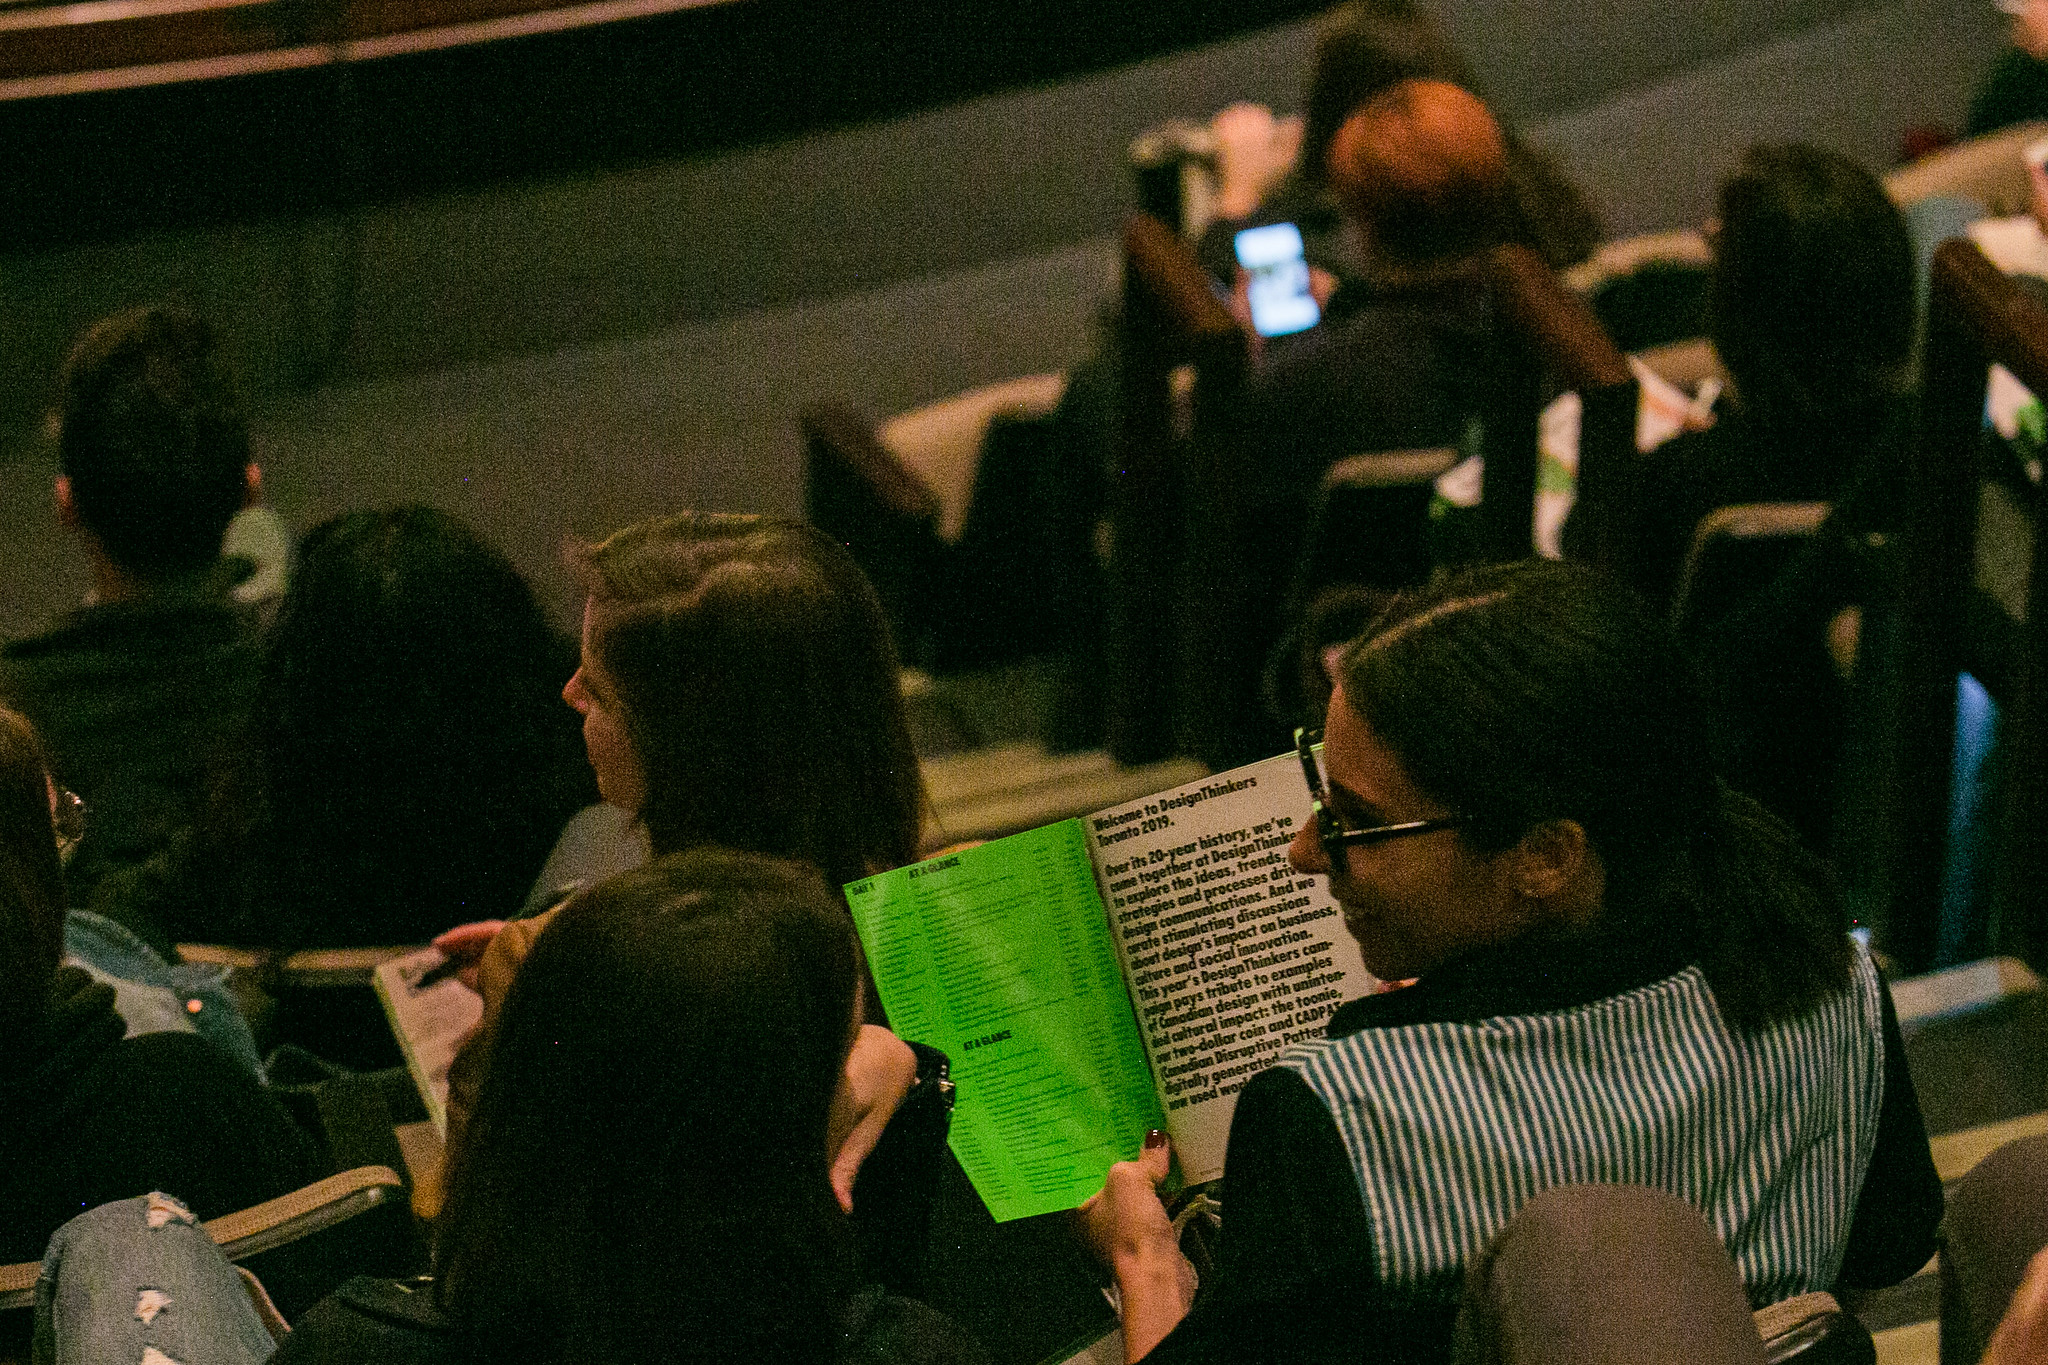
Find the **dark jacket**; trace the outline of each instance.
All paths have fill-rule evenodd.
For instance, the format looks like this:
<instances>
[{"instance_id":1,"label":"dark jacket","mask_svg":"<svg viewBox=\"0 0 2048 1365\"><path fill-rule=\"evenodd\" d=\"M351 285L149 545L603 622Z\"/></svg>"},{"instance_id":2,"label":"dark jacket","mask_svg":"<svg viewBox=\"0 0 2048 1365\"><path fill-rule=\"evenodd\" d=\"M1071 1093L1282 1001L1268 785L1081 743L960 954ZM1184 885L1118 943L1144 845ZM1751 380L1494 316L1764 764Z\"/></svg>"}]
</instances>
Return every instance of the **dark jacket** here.
<instances>
[{"instance_id":1,"label":"dark jacket","mask_svg":"<svg viewBox=\"0 0 2048 1365\"><path fill-rule=\"evenodd\" d=\"M47 1013L25 1038L0 1040L0 1264L39 1259L54 1230L84 1209L156 1190L174 1191L203 1220L276 1198L325 1175L312 1143L259 1083L210 1041L196 1034L156 1033L125 1039L112 988L95 983L81 969L60 969Z\"/></svg>"},{"instance_id":2,"label":"dark jacket","mask_svg":"<svg viewBox=\"0 0 2048 1365\"><path fill-rule=\"evenodd\" d=\"M72 613L46 632L0 648L0 696L36 724L57 781L83 797L90 807L89 834L67 874L74 903L86 904L91 888L108 872L143 861L197 816L212 784L229 781L244 763L247 727L261 666L261 644L250 620L210 575L162 587L144 599L89 606Z\"/></svg>"},{"instance_id":3,"label":"dark jacket","mask_svg":"<svg viewBox=\"0 0 2048 1365\"><path fill-rule=\"evenodd\" d=\"M1190 1317L1157 1349L1159 1365L1185 1361L1443 1361L1449 1358L1454 1307L1389 1306L1375 1283L1374 1237L1356 1172L1330 1110L1293 1069L1275 1067L1257 1075L1240 1095L1231 1130L1226 1187L1229 1212L1218 1245L1217 1267ZM1350 1002L1333 1013L1327 1033L1337 1039L1368 1029L1460 1023L1573 1009L1644 987L1683 965L1688 956L1679 944L1635 942L1598 954L1571 943L1482 950L1438 969L1413 987ZM1932 1255L1944 1201L1889 995L1883 1002L1884 1092L1873 1153L1855 1202L1839 1284L1865 1289L1904 1280Z\"/></svg>"},{"instance_id":4,"label":"dark jacket","mask_svg":"<svg viewBox=\"0 0 2048 1365\"><path fill-rule=\"evenodd\" d=\"M271 1365L440 1365L471 1361L455 1327L434 1307L431 1280L390 1281L361 1277L347 1283L304 1316L271 1359ZM843 1347L834 1359L842 1365L986 1365L988 1358L980 1346L941 1315L914 1301L887 1297L871 1287L848 1302L843 1321Z\"/></svg>"}]
</instances>

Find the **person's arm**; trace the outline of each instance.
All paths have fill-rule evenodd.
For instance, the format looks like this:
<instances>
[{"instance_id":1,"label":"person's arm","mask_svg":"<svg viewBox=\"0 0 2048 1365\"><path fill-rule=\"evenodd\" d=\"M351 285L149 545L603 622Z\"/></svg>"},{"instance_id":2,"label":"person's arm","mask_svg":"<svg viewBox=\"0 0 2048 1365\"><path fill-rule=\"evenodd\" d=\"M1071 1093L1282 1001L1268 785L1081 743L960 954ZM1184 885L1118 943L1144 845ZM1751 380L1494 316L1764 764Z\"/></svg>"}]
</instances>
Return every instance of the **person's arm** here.
<instances>
[{"instance_id":1,"label":"person's arm","mask_svg":"<svg viewBox=\"0 0 2048 1365\"><path fill-rule=\"evenodd\" d=\"M459 978L481 994L485 1008L477 1025L462 1040L450 1065L444 1171L452 1169L454 1158L466 1139L468 1118L473 1114L488 1066L490 1043L514 977L538 934L553 920L555 909L538 916L506 922L481 922L452 929L434 942L447 954L472 959L475 965L465 968ZM496 931L487 935L481 931L496 923Z\"/></svg>"},{"instance_id":2,"label":"person's arm","mask_svg":"<svg viewBox=\"0 0 2048 1365\"><path fill-rule=\"evenodd\" d=\"M853 1212L855 1178L896 1111L917 1080L918 1058L912 1049L886 1028L863 1024L844 1064L846 1083L834 1092L827 1142L832 1154L831 1181L842 1210Z\"/></svg>"},{"instance_id":3,"label":"person's arm","mask_svg":"<svg viewBox=\"0 0 2048 1365\"><path fill-rule=\"evenodd\" d=\"M1120 1298L1126 1365L1144 1359L1186 1316L1191 1298L1177 1241L1157 1192L1171 1168L1171 1150L1164 1132L1149 1131L1138 1159L1111 1166L1102 1189L1076 1210L1082 1236L1116 1280Z\"/></svg>"},{"instance_id":4,"label":"person's arm","mask_svg":"<svg viewBox=\"0 0 2048 1365\"><path fill-rule=\"evenodd\" d=\"M2013 1299L1982 1359L1982 1365L2037 1365L2048 1358L2048 1248L2031 1258L2025 1278Z\"/></svg>"},{"instance_id":5,"label":"person's arm","mask_svg":"<svg viewBox=\"0 0 2048 1365\"><path fill-rule=\"evenodd\" d=\"M1117 1197L1126 1267L1120 1270L1104 1251L1107 1234L1087 1228L1091 1243L1115 1271L1124 1305L1127 1358L1135 1361L1156 1347L1159 1361L1212 1361L1256 1354L1273 1322L1284 1319L1300 1332L1316 1334L1315 1314L1332 1310L1353 1318L1372 1280L1371 1237L1355 1172L1328 1110L1295 1072L1275 1067L1259 1074L1239 1094L1226 1156L1225 1225L1217 1244L1215 1270L1191 1310L1168 1289L1165 1267L1170 1250L1176 1275L1181 1258L1158 1200L1127 1178L1118 1185L1119 1172L1142 1163L1124 1163L1090 1206ZM1141 1351L1132 1324L1135 1291L1138 1330L1150 1339Z\"/></svg>"},{"instance_id":6,"label":"person's arm","mask_svg":"<svg viewBox=\"0 0 2048 1365\"><path fill-rule=\"evenodd\" d=\"M1218 1242L1214 1294L1219 1312L1228 1313L1233 1304L1318 1301L1337 1286L1364 1287L1371 1278L1372 1238L1353 1164L1328 1109L1293 1070L1272 1068L1256 1076L1239 1095L1226 1156L1226 1227Z\"/></svg>"},{"instance_id":7,"label":"person's arm","mask_svg":"<svg viewBox=\"0 0 2048 1365\"><path fill-rule=\"evenodd\" d=\"M1914 1274L1936 1251L1936 1233L1944 1211L1943 1190L1934 1163L1888 987L1882 989L1885 1083L1875 1148L1858 1197L1838 1283L1851 1288L1876 1288L1896 1283Z\"/></svg>"}]
</instances>

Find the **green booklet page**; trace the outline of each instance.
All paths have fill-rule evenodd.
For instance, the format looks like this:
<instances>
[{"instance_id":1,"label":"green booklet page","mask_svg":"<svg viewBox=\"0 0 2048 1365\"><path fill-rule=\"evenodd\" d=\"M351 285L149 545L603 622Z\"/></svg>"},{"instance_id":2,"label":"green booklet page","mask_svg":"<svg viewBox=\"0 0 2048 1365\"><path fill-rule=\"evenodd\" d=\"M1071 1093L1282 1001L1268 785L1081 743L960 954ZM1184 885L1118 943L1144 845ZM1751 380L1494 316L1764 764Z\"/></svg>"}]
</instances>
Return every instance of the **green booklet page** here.
<instances>
[{"instance_id":1,"label":"green booklet page","mask_svg":"<svg viewBox=\"0 0 2048 1365\"><path fill-rule=\"evenodd\" d=\"M1134 1156L1144 1132L1164 1124L1089 864L1080 820L1069 820L852 884L846 889L892 1028L901 1036L931 1043L950 1054L957 1098L950 1144L997 1221L1073 1208L1097 1190L1110 1164Z\"/></svg>"},{"instance_id":2,"label":"green booklet page","mask_svg":"<svg viewBox=\"0 0 2048 1365\"><path fill-rule=\"evenodd\" d=\"M1286 845L1308 813L1308 790L1291 753L1109 809L851 884L846 891L891 1023L900 1035L939 1047L951 1056L958 1099L951 1132L954 1151L997 1220L1071 1208L1096 1191L1111 1163L1134 1156L1147 1127L1167 1128L1184 1178L1196 1183L1220 1176L1236 1093L1289 1044L1320 1036L1335 1005L1376 988L1320 879L1297 876L1286 863Z\"/></svg>"}]
</instances>

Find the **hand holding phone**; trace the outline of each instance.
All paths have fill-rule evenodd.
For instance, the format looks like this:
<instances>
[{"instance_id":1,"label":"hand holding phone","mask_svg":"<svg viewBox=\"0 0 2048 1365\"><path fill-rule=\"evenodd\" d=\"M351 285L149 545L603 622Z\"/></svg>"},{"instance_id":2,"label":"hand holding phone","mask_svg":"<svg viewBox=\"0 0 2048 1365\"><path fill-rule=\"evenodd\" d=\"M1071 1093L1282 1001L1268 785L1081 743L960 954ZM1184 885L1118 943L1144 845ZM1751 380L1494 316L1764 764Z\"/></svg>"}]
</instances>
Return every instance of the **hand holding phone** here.
<instances>
[{"instance_id":1,"label":"hand holding phone","mask_svg":"<svg viewBox=\"0 0 2048 1365\"><path fill-rule=\"evenodd\" d=\"M1301 234L1295 223L1284 222L1249 228L1235 234L1236 256L1247 277L1247 296L1254 330L1264 338L1304 331L1320 322L1321 313L1313 293Z\"/></svg>"}]
</instances>

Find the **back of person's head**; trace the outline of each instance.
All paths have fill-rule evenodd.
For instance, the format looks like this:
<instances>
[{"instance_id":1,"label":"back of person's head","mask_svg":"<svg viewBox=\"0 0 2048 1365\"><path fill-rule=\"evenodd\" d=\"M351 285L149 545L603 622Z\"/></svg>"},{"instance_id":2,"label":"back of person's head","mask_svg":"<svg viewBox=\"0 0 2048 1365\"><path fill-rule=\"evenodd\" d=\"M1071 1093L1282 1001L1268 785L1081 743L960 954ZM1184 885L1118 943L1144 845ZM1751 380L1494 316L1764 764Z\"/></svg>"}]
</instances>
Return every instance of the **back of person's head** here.
<instances>
[{"instance_id":1,"label":"back of person's head","mask_svg":"<svg viewBox=\"0 0 2048 1365\"><path fill-rule=\"evenodd\" d=\"M159 305L116 314L94 325L75 342L62 368L58 417L60 468L69 481L76 516L116 565L147 580L202 570L217 558L227 525L244 502L251 445L243 409L214 332L204 320L181 308Z\"/></svg>"},{"instance_id":2,"label":"back of person's head","mask_svg":"<svg viewBox=\"0 0 2048 1365\"><path fill-rule=\"evenodd\" d=\"M1393 265L1423 267L1461 261L1505 239L1510 221L1505 138L1485 103L1461 87L1439 79L1409 79L1396 84L1357 109L1338 129L1328 152L1330 182L1339 199L1364 232L1373 256Z\"/></svg>"},{"instance_id":3,"label":"back of person's head","mask_svg":"<svg viewBox=\"0 0 2048 1365\"><path fill-rule=\"evenodd\" d=\"M475 1336L480 1360L831 1360L837 1311L850 1285L848 1233L828 1176L828 1116L855 1025L856 969L852 929L839 899L809 867L702 846L607 880L572 900L538 938L509 994L436 1249L445 1306Z\"/></svg>"},{"instance_id":4,"label":"back of person's head","mask_svg":"<svg viewBox=\"0 0 2048 1365\"><path fill-rule=\"evenodd\" d=\"M900 696L895 653L875 591L843 547L808 526L764 517L685 513L638 523L572 555L591 596L591 647L617 691L625 724L647 782L642 816L653 848L662 853L708 842L811 861L837 884L913 860L917 851L924 794Z\"/></svg>"},{"instance_id":5,"label":"back of person's head","mask_svg":"<svg viewBox=\"0 0 2048 1365\"><path fill-rule=\"evenodd\" d=\"M311 531L273 629L257 711L278 860L312 922L295 927L302 942L417 941L460 921L506 915L517 907L563 823L592 794L575 720L558 695L574 665L568 641L552 628L528 584L504 556L454 516L420 504L345 514ZM327 910L345 921L319 923Z\"/></svg>"},{"instance_id":6,"label":"back of person's head","mask_svg":"<svg viewBox=\"0 0 2048 1365\"><path fill-rule=\"evenodd\" d=\"M1339 128L1366 103L1401 81L1418 78L1442 79L1465 87L1471 84L1463 61L1436 19L1413 0L1353 0L1328 12L1318 25L1305 109L1301 161L1303 175L1313 183L1323 183L1329 174L1328 153Z\"/></svg>"},{"instance_id":7,"label":"back of person's head","mask_svg":"<svg viewBox=\"0 0 2048 1365\"><path fill-rule=\"evenodd\" d=\"M1915 310L1914 255L1905 222L1874 175L1846 157L1814 147L1794 144L1753 146L1720 190L1712 294L1712 339L1747 402L1784 403L1818 414L1853 406L1894 391L1902 384L1914 344Z\"/></svg>"},{"instance_id":8,"label":"back of person's head","mask_svg":"<svg viewBox=\"0 0 2048 1365\"><path fill-rule=\"evenodd\" d=\"M1676 936L1699 960L1730 1023L1743 1027L1796 1015L1847 980L1846 920L1825 870L1775 817L1718 781L1710 719L1691 670L1670 632L1632 593L1579 566L1528 562L1467 572L1400 597L1346 653L1340 667L1342 697L1398 759L1416 785L1467 821L1459 835L1483 853L1507 849L1544 821L1571 820L1583 828L1606 873L1602 929L1622 943L1636 935Z\"/></svg>"},{"instance_id":9,"label":"back of person's head","mask_svg":"<svg viewBox=\"0 0 2048 1365\"><path fill-rule=\"evenodd\" d=\"M34 728L25 717L0 705L0 1038L17 1038L43 1011L61 955L64 906L62 875L52 818L46 764Z\"/></svg>"}]
</instances>

